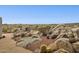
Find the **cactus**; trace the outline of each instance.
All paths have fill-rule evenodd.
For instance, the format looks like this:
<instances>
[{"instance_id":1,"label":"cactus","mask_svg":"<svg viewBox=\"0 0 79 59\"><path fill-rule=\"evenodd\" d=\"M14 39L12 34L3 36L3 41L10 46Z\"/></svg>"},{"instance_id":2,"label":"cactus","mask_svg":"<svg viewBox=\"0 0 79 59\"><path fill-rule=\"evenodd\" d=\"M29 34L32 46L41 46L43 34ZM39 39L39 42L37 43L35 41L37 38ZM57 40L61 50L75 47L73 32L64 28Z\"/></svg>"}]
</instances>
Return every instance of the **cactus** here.
<instances>
[{"instance_id":1,"label":"cactus","mask_svg":"<svg viewBox=\"0 0 79 59\"><path fill-rule=\"evenodd\" d=\"M41 51L39 52L43 53L47 53L47 46L45 45L43 45L40 47Z\"/></svg>"}]
</instances>

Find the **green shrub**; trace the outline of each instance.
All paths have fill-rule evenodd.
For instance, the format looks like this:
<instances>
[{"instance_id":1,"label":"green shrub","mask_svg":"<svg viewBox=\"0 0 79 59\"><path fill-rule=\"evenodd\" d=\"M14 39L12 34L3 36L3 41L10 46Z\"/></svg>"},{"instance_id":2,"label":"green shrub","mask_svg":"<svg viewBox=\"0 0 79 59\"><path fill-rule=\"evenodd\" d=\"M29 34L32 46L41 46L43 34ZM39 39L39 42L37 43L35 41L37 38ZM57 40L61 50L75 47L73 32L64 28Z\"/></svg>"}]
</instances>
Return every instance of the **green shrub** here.
<instances>
[{"instance_id":1,"label":"green shrub","mask_svg":"<svg viewBox=\"0 0 79 59\"><path fill-rule=\"evenodd\" d=\"M5 33L9 32L8 31L8 28L7 27L3 27L3 30L1 30Z\"/></svg>"},{"instance_id":2,"label":"green shrub","mask_svg":"<svg viewBox=\"0 0 79 59\"><path fill-rule=\"evenodd\" d=\"M19 30L15 29L14 28L13 32L17 32Z\"/></svg>"}]
</instances>

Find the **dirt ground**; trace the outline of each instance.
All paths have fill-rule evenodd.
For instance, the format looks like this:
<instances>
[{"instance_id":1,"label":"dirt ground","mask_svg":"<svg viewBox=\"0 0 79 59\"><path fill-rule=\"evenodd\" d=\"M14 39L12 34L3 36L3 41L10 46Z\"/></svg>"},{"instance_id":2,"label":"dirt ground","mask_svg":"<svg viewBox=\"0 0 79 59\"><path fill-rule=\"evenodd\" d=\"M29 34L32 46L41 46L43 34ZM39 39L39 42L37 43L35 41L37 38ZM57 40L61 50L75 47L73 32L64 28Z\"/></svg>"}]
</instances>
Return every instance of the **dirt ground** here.
<instances>
[{"instance_id":1,"label":"dirt ground","mask_svg":"<svg viewBox=\"0 0 79 59\"><path fill-rule=\"evenodd\" d=\"M8 33L6 34L2 34L6 36L6 38L2 39L0 39L0 53L31 53L32 51L19 47L16 46L16 42L15 41L11 39L13 35L12 33Z\"/></svg>"}]
</instances>

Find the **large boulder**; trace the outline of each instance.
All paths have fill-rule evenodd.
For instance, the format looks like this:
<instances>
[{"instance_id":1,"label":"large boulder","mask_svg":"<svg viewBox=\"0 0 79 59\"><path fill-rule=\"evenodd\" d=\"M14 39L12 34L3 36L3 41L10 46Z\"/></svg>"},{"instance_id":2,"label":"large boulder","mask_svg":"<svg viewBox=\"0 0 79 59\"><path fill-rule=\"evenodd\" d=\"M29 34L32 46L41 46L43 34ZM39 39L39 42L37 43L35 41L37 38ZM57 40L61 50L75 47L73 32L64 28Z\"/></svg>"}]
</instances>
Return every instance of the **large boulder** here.
<instances>
[{"instance_id":1,"label":"large boulder","mask_svg":"<svg viewBox=\"0 0 79 59\"><path fill-rule=\"evenodd\" d=\"M55 43L52 43L48 45L47 49L52 51L53 52L57 50L58 50L58 48Z\"/></svg>"},{"instance_id":2,"label":"large boulder","mask_svg":"<svg viewBox=\"0 0 79 59\"><path fill-rule=\"evenodd\" d=\"M39 50L38 48L34 50L34 53L40 53L40 48Z\"/></svg>"},{"instance_id":3,"label":"large boulder","mask_svg":"<svg viewBox=\"0 0 79 59\"><path fill-rule=\"evenodd\" d=\"M63 38L68 38L68 35L65 33L60 33L57 37L56 39Z\"/></svg>"},{"instance_id":4,"label":"large boulder","mask_svg":"<svg viewBox=\"0 0 79 59\"><path fill-rule=\"evenodd\" d=\"M57 39L55 42L56 45L58 49L62 49L61 48L70 52L70 53L74 51L73 50L71 43L70 43L68 38L59 38L61 39Z\"/></svg>"},{"instance_id":5,"label":"large boulder","mask_svg":"<svg viewBox=\"0 0 79 59\"><path fill-rule=\"evenodd\" d=\"M79 27L76 32L79 39Z\"/></svg>"},{"instance_id":6,"label":"large boulder","mask_svg":"<svg viewBox=\"0 0 79 59\"><path fill-rule=\"evenodd\" d=\"M16 45L22 47L26 48L31 47L29 46L33 44L32 43L39 41L41 41L41 38L37 37L33 36L35 37L25 37L20 39L21 41L16 43Z\"/></svg>"},{"instance_id":7,"label":"large boulder","mask_svg":"<svg viewBox=\"0 0 79 59\"><path fill-rule=\"evenodd\" d=\"M59 39L58 39L53 43L49 45L48 44L47 50L48 48L51 52L55 52L53 51L58 52L63 52L61 51L68 52L73 52L73 49L71 43L70 43L68 38L61 38Z\"/></svg>"},{"instance_id":8,"label":"large boulder","mask_svg":"<svg viewBox=\"0 0 79 59\"><path fill-rule=\"evenodd\" d=\"M30 33L32 33L34 35L41 33L40 32L35 30L31 30Z\"/></svg>"},{"instance_id":9,"label":"large boulder","mask_svg":"<svg viewBox=\"0 0 79 59\"><path fill-rule=\"evenodd\" d=\"M57 37L60 33L59 34L59 30L55 30L57 31L54 31L50 33L47 35L49 38L49 39L53 39L57 38Z\"/></svg>"},{"instance_id":10,"label":"large boulder","mask_svg":"<svg viewBox=\"0 0 79 59\"><path fill-rule=\"evenodd\" d=\"M53 53L68 53L70 52L66 50L61 48L62 49L59 49Z\"/></svg>"},{"instance_id":11,"label":"large boulder","mask_svg":"<svg viewBox=\"0 0 79 59\"><path fill-rule=\"evenodd\" d=\"M14 38L19 37L20 37L21 33L14 33L13 36Z\"/></svg>"},{"instance_id":12,"label":"large boulder","mask_svg":"<svg viewBox=\"0 0 79 59\"><path fill-rule=\"evenodd\" d=\"M76 42L72 44L73 48L75 52L79 53L79 42Z\"/></svg>"},{"instance_id":13,"label":"large boulder","mask_svg":"<svg viewBox=\"0 0 79 59\"><path fill-rule=\"evenodd\" d=\"M76 42L77 40L74 38L69 38L69 42L72 43Z\"/></svg>"},{"instance_id":14,"label":"large boulder","mask_svg":"<svg viewBox=\"0 0 79 59\"><path fill-rule=\"evenodd\" d=\"M72 30L76 40L79 41L79 28L72 28L74 29L70 29Z\"/></svg>"}]
</instances>

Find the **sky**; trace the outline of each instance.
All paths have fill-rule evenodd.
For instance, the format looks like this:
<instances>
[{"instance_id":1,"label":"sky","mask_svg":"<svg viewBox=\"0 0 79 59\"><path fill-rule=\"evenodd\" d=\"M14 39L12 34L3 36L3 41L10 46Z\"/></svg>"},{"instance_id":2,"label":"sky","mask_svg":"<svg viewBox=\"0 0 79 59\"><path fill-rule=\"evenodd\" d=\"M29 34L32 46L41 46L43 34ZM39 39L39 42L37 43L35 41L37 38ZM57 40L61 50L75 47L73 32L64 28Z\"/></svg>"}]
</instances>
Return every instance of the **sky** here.
<instances>
[{"instance_id":1,"label":"sky","mask_svg":"<svg viewBox=\"0 0 79 59\"><path fill-rule=\"evenodd\" d=\"M0 5L0 17L2 17L3 24L54 24L69 23L79 23L79 6L77 5Z\"/></svg>"}]
</instances>

